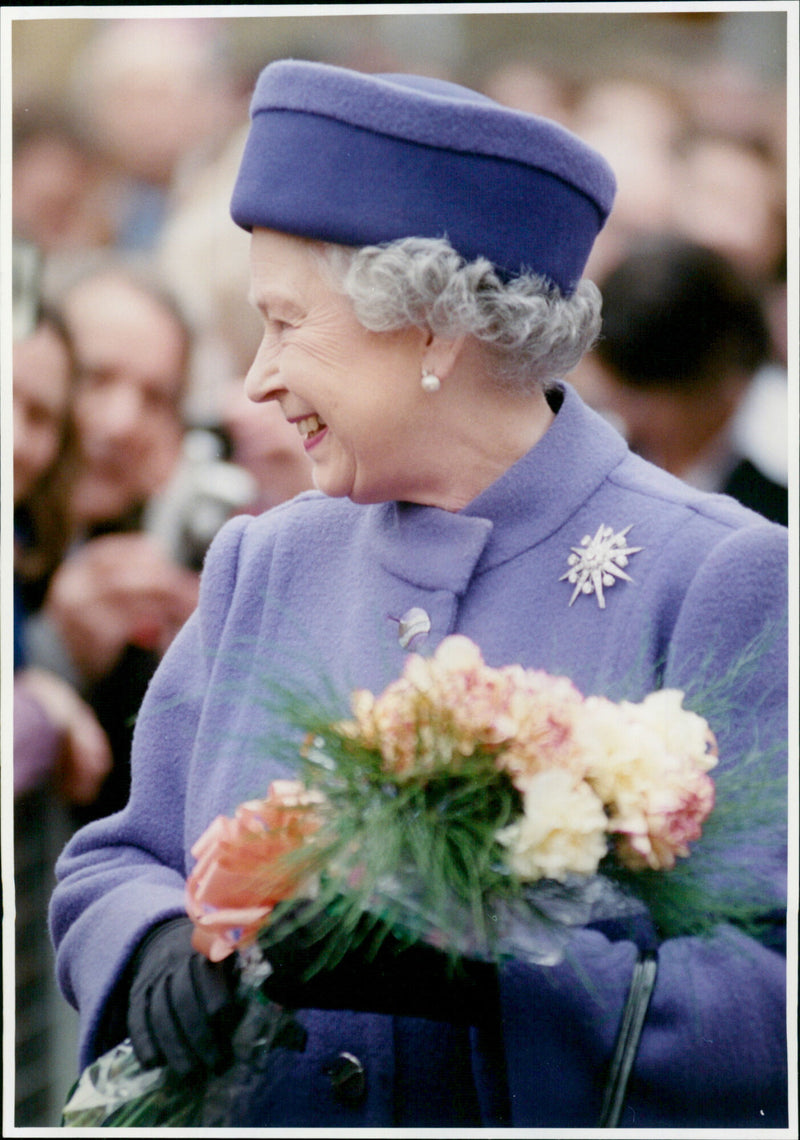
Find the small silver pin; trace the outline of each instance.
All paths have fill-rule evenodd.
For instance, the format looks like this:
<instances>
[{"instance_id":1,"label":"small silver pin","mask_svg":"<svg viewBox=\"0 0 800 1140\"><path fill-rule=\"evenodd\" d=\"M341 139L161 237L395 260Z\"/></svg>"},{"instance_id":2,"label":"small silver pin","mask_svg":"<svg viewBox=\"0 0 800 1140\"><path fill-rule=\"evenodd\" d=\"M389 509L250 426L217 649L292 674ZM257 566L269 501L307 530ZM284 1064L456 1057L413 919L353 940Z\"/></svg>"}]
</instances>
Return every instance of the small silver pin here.
<instances>
[{"instance_id":1,"label":"small silver pin","mask_svg":"<svg viewBox=\"0 0 800 1140\"><path fill-rule=\"evenodd\" d=\"M399 618L390 617L398 624L398 641L403 649L411 648L413 643L424 641L431 629L430 617L425 610L419 607L412 607Z\"/></svg>"},{"instance_id":2,"label":"small silver pin","mask_svg":"<svg viewBox=\"0 0 800 1140\"><path fill-rule=\"evenodd\" d=\"M604 588L610 588L620 579L634 581L625 570L631 556L641 551L643 547L628 547L626 537L632 525L615 534L612 527L602 524L593 536L585 535L578 547L572 547L568 560L570 568L559 580L566 580L575 586L569 605L571 606L581 594L596 596L599 608L605 609Z\"/></svg>"}]
</instances>

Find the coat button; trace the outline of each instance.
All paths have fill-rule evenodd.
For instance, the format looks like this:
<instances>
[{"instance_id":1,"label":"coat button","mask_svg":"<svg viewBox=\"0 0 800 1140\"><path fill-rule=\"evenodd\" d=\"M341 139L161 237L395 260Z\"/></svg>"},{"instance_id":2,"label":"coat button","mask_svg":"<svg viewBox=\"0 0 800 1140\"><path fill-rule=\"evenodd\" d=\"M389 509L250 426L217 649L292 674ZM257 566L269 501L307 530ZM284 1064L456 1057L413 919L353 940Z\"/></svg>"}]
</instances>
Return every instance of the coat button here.
<instances>
[{"instance_id":1,"label":"coat button","mask_svg":"<svg viewBox=\"0 0 800 1140\"><path fill-rule=\"evenodd\" d=\"M413 644L417 644L425 640L431 628L431 621L429 615L423 608L413 607L403 614L398 623L398 640L403 649L411 648Z\"/></svg>"},{"instance_id":2,"label":"coat button","mask_svg":"<svg viewBox=\"0 0 800 1140\"><path fill-rule=\"evenodd\" d=\"M342 1052L324 1068L330 1081L331 1089L334 1098L341 1103L355 1106L363 1101L366 1091L366 1076L363 1066L358 1058L349 1052Z\"/></svg>"}]
</instances>

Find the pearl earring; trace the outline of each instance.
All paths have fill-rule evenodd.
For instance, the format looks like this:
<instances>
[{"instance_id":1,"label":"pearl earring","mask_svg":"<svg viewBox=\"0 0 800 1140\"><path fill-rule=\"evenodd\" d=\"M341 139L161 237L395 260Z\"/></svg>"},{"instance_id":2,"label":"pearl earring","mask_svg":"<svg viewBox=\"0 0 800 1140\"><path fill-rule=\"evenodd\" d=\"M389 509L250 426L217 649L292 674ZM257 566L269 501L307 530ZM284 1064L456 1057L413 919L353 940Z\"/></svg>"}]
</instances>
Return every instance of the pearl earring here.
<instances>
[{"instance_id":1,"label":"pearl earring","mask_svg":"<svg viewBox=\"0 0 800 1140\"><path fill-rule=\"evenodd\" d=\"M441 386L441 382L438 376L432 373L426 371L422 373L421 384L422 389L427 393L434 393L440 390Z\"/></svg>"}]
</instances>

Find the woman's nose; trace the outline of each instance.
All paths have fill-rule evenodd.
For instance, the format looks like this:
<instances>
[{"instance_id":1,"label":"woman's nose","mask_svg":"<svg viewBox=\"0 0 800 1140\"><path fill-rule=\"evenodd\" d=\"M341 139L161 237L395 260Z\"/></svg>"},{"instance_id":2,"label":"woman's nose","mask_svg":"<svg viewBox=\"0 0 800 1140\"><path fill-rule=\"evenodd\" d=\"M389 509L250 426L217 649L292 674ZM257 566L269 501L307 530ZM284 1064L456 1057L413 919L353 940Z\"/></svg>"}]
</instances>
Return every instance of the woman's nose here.
<instances>
[{"instance_id":1,"label":"woman's nose","mask_svg":"<svg viewBox=\"0 0 800 1140\"><path fill-rule=\"evenodd\" d=\"M281 392L285 390L280 379L280 371L277 365L276 354L274 347L265 336L246 375L244 387L247 396L252 402L260 403L277 398Z\"/></svg>"}]
</instances>

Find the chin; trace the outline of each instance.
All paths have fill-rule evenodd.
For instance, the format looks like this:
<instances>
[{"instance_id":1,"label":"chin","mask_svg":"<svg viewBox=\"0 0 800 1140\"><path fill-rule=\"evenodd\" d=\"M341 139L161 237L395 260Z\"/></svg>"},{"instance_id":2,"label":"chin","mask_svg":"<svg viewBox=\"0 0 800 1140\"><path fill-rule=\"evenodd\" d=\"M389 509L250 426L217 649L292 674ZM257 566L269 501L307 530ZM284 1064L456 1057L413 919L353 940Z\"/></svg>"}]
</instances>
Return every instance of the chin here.
<instances>
[{"instance_id":1,"label":"chin","mask_svg":"<svg viewBox=\"0 0 800 1140\"><path fill-rule=\"evenodd\" d=\"M315 477L313 480L313 488L327 497L334 498L344 498L348 496L347 491L338 488L334 485L329 485L323 480L319 480Z\"/></svg>"},{"instance_id":2,"label":"chin","mask_svg":"<svg viewBox=\"0 0 800 1140\"><path fill-rule=\"evenodd\" d=\"M394 494L391 490L387 489L382 490L379 488L352 488L347 492L342 492L342 496L345 495L354 503L361 505L372 505L397 499L401 499L403 496Z\"/></svg>"},{"instance_id":3,"label":"chin","mask_svg":"<svg viewBox=\"0 0 800 1140\"><path fill-rule=\"evenodd\" d=\"M325 472L320 470L315 466L312 470L312 481L315 489L328 497L335 498L350 498L355 502L364 502L361 498L357 498L353 493L352 484L326 477Z\"/></svg>"},{"instance_id":4,"label":"chin","mask_svg":"<svg viewBox=\"0 0 800 1140\"><path fill-rule=\"evenodd\" d=\"M369 505L403 498L402 494L397 493L397 481L382 482L378 479L360 479L357 464L355 471L346 468L337 472L323 465L315 466L311 469L314 488L330 498L347 498L357 505Z\"/></svg>"}]
</instances>

